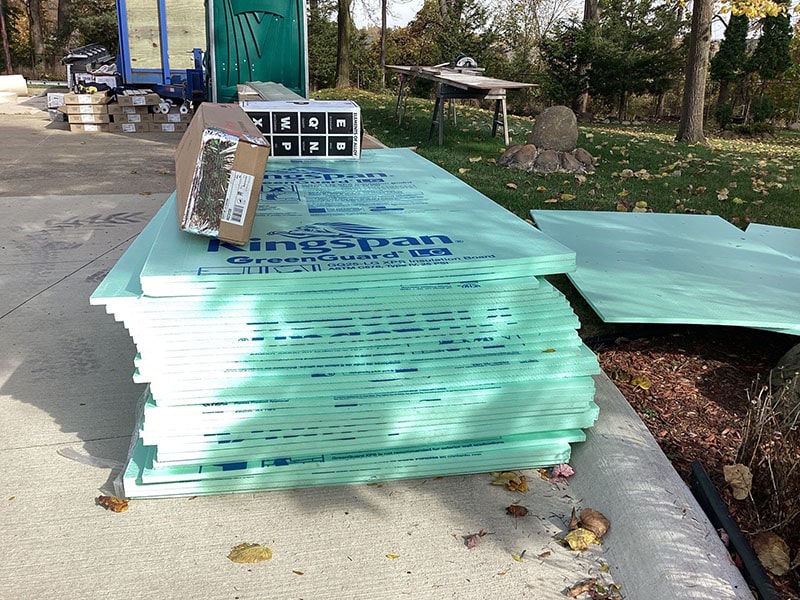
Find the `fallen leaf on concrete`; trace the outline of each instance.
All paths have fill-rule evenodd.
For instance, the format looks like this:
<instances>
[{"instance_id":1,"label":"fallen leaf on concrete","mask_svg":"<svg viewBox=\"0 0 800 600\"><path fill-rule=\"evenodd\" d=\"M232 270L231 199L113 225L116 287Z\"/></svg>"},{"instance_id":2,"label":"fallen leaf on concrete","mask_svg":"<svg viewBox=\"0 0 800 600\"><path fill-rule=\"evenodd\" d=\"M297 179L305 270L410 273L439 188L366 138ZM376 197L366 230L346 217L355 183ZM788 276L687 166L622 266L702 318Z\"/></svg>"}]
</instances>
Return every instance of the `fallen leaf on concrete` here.
<instances>
[{"instance_id":1,"label":"fallen leaf on concrete","mask_svg":"<svg viewBox=\"0 0 800 600\"><path fill-rule=\"evenodd\" d=\"M115 512L123 512L129 509L128 500L118 498L114 496L106 496L102 495L97 498L97 503L108 510Z\"/></svg>"},{"instance_id":2,"label":"fallen leaf on concrete","mask_svg":"<svg viewBox=\"0 0 800 600\"><path fill-rule=\"evenodd\" d=\"M304 572L297 570L293 570L292 572L297 575L300 576L304 575Z\"/></svg>"},{"instance_id":3,"label":"fallen leaf on concrete","mask_svg":"<svg viewBox=\"0 0 800 600\"><path fill-rule=\"evenodd\" d=\"M393 554L389 553L391 554L386 554L386 557L393 560L399 558L400 555L396 554Z\"/></svg>"},{"instance_id":4,"label":"fallen leaf on concrete","mask_svg":"<svg viewBox=\"0 0 800 600\"><path fill-rule=\"evenodd\" d=\"M271 559L273 554L271 549L265 546L258 544L253 544L245 542L233 548L228 556L231 561L237 563L256 563Z\"/></svg>"},{"instance_id":5,"label":"fallen leaf on concrete","mask_svg":"<svg viewBox=\"0 0 800 600\"><path fill-rule=\"evenodd\" d=\"M771 532L764 532L755 535L752 540L752 546L759 560L764 567L772 573L778 576L782 576L788 573L791 567L790 554L790 550L786 542L779 536Z\"/></svg>"},{"instance_id":6,"label":"fallen leaf on concrete","mask_svg":"<svg viewBox=\"0 0 800 600\"><path fill-rule=\"evenodd\" d=\"M575 474L575 472L570 465L566 463L562 463L554 467L548 480L552 483L565 483L569 477Z\"/></svg>"},{"instance_id":7,"label":"fallen leaf on concrete","mask_svg":"<svg viewBox=\"0 0 800 600\"><path fill-rule=\"evenodd\" d=\"M564 540L569 546L572 551L583 551L588 549L590 545L599 545L601 542L594 533L586 529L580 527L571 531L565 536Z\"/></svg>"},{"instance_id":8,"label":"fallen leaf on concrete","mask_svg":"<svg viewBox=\"0 0 800 600\"><path fill-rule=\"evenodd\" d=\"M723 473L725 481L730 484L733 492L734 498L738 500L743 500L748 498L750 494L752 486L752 474L749 468L745 465L736 463L738 464L723 466Z\"/></svg>"},{"instance_id":9,"label":"fallen leaf on concrete","mask_svg":"<svg viewBox=\"0 0 800 600\"><path fill-rule=\"evenodd\" d=\"M568 589L565 595L570 598L575 598L584 593L586 593L593 589L596 583L596 579L589 579L582 582L577 583Z\"/></svg>"},{"instance_id":10,"label":"fallen leaf on concrete","mask_svg":"<svg viewBox=\"0 0 800 600\"><path fill-rule=\"evenodd\" d=\"M589 508L585 508L580 513L579 517L581 527L590 531L596 535L599 540L603 537L610 527L610 523L604 515L598 511Z\"/></svg>"},{"instance_id":11,"label":"fallen leaf on concrete","mask_svg":"<svg viewBox=\"0 0 800 600\"><path fill-rule=\"evenodd\" d=\"M516 561L517 562L523 562L523 559L526 552L526 550L523 550L519 555L515 554L512 553L512 559Z\"/></svg>"},{"instance_id":12,"label":"fallen leaf on concrete","mask_svg":"<svg viewBox=\"0 0 800 600\"><path fill-rule=\"evenodd\" d=\"M511 491L519 493L524 493L528 491L527 481L525 476L514 472L492 472L491 474L494 479L491 485L504 485Z\"/></svg>"},{"instance_id":13,"label":"fallen leaf on concrete","mask_svg":"<svg viewBox=\"0 0 800 600\"><path fill-rule=\"evenodd\" d=\"M506 513L515 517L523 517L527 515L529 511L526 507L515 504L506 507Z\"/></svg>"},{"instance_id":14,"label":"fallen leaf on concrete","mask_svg":"<svg viewBox=\"0 0 800 600\"><path fill-rule=\"evenodd\" d=\"M485 529L481 529L479 532L462 536L464 540L465 544L468 549L472 549L478 545L481 537L485 536L488 532L487 533Z\"/></svg>"},{"instance_id":15,"label":"fallen leaf on concrete","mask_svg":"<svg viewBox=\"0 0 800 600\"><path fill-rule=\"evenodd\" d=\"M573 508L570 520L568 526L568 531L572 531L579 528L580 526L579 520L578 520L575 508Z\"/></svg>"}]
</instances>

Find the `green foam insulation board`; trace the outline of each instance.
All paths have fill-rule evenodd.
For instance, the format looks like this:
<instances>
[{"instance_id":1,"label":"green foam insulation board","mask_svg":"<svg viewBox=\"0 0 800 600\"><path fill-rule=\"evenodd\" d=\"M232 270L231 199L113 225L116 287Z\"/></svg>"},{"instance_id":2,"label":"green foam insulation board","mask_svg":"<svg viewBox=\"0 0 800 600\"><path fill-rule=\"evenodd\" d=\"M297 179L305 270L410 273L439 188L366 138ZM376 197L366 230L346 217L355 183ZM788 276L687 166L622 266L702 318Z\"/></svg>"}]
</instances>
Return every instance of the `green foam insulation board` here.
<instances>
[{"instance_id":1,"label":"green foam insulation board","mask_svg":"<svg viewBox=\"0 0 800 600\"><path fill-rule=\"evenodd\" d=\"M178 230L174 194L133 242L89 299L124 324L136 345L134 381L150 384L148 395L139 410L136 443L123 477L129 497L156 497L277 489L553 465L568 460L571 443L579 442L598 417L592 376L600 372L596 358L576 334L580 324L564 296L540 276L573 270L576 254L409 150L366 152L361 162L306 161L268 164L251 242L241 248Z\"/></svg>"},{"instance_id":2,"label":"green foam insulation board","mask_svg":"<svg viewBox=\"0 0 800 600\"><path fill-rule=\"evenodd\" d=\"M800 272L795 261L762 243L749 241L749 236L720 217L705 215L534 210L530 213L541 230L577 252L577 269L568 275L574 285L605 322L669 323L727 325L779 330L800 335Z\"/></svg>"}]
</instances>

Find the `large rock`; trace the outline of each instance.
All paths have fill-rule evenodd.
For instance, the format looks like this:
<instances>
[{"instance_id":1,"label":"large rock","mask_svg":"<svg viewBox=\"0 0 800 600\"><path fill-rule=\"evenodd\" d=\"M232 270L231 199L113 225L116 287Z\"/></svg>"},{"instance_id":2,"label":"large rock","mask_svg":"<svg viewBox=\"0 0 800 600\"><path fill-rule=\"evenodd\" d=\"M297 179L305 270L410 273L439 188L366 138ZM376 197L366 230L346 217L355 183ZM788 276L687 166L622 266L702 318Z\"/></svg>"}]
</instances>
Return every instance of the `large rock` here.
<instances>
[{"instance_id":1,"label":"large rock","mask_svg":"<svg viewBox=\"0 0 800 600\"><path fill-rule=\"evenodd\" d=\"M545 150L552 150L564 152L570 152L576 148L578 136L577 120L575 114L568 106L554 106L546 109L536 117L532 133L527 142Z\"/></svg>"},{"instance_id":2,"label":"large rock","mask_svg":"<svg viewBox=\"0 0 800 600\"><path fill-rule=\"evenodd\" d=\"M595 159L588 151L583 148L576 148L573 153L574 157L581 163L584 165L584 170L589 171L594 171Z\"/></svg>"},{"instance_id":3,"label":"large rock","mask_svg":"<svg viewBox=\"0 0 800 600\"><path fill-rule=\"evenodd\" d=\"M532 170L543 173L549 173L559 171L561 167L561 155L556 150L542 150L536 157L534 161Z\"/></svg>"},{"instance_id":4,"label":"large rock","mask_svg":"<svg viewBox=\"0 0 800 600\"><path fill-rule=\"evenodd\" d=\"M515 144L508 147L498 160L497 163L502 166L506 166L510 165L514 161L514 157L517 152L523 147L521 144Z\"/></svg>"}]
</instances>

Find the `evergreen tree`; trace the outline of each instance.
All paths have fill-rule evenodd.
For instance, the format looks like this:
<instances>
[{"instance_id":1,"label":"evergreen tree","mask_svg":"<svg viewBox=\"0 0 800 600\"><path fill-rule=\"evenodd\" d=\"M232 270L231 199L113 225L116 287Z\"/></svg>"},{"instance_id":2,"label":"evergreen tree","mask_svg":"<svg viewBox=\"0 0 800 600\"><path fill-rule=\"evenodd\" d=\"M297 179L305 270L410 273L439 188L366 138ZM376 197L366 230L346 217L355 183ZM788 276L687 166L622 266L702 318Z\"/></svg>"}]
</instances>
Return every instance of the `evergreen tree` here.
<instances>
[{"instance_id":1,"label":"evergreen tree","mask_svg":"<svg viewBox=\"0 0 800 600\"><path fill-rule=\"evenodd\" d=\"M788 11L780 15L764 17L762 21L762 34L749 62L751 71L759 74L762 80L762 87L769 80L775 79L787 69L792 63L789 48L791 37L791 25Z\"/></svg>"},{"instance_id":2,"label":"evergreen tree","mask_svg":"<svg viewBox=\"0 0 800 600\"><path fill-rule=\"evenodd\" d=\"M718 82L720 86L718 101L718 107L728 102L730 84L734 83L746 74L747 62L747 36L749 29L749 18L745 15L731 15L725 31L725 37L721 43L718 51L711 61L710 70L711 79Z\"/></svg>"}]
</instances>

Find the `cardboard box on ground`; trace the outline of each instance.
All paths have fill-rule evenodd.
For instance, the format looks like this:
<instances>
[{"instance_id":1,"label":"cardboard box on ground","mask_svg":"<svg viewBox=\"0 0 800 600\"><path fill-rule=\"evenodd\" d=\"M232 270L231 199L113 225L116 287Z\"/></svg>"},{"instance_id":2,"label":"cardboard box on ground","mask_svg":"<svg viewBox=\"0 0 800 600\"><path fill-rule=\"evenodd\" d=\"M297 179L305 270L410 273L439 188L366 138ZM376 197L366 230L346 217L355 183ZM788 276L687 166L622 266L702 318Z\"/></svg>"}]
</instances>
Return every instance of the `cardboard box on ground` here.
<instances>
[{"instance_id":1,"label":"cardboard box on ground","mask_svg":"<svg viewBox=\"0 0 800 600\"><path fill-rule=\"evenodd\" d=\"M244 245L249 239L271 145L239 105L206 102L200 105L176 149L175 161L178 215L179 227L186 232L213 237L237 245ZM165 123L161 125L184 125L180 123Z\"/></svg>"}]
</instances>

